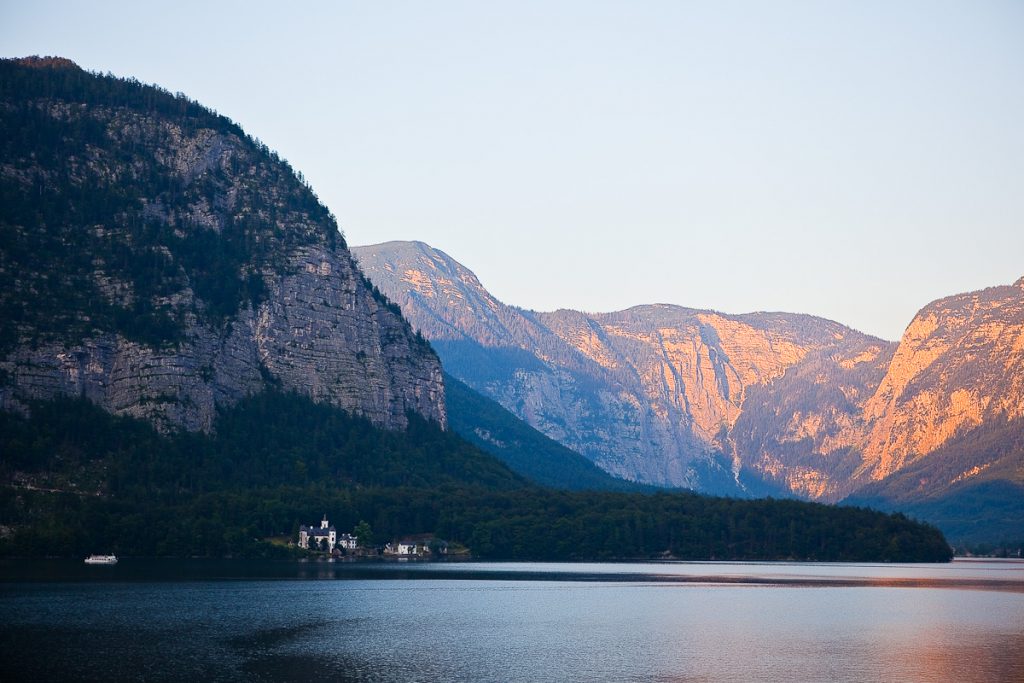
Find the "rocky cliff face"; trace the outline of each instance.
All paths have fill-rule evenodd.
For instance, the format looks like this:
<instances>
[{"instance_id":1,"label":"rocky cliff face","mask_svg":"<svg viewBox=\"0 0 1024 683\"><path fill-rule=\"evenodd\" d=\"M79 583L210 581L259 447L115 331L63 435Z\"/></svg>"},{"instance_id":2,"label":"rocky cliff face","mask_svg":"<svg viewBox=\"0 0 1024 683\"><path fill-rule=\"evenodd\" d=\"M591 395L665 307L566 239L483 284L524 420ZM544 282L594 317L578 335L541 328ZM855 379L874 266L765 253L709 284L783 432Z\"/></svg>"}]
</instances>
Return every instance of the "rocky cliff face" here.
<instances>
[{"instance_id":1,"label":"rocky cliff face","mask_svg":"<svg viewBox=\"0 0 1024 683\"><path fill-rule=\"evenodd\" d=\"M1011 286L995 287L940 299L922 309L907 328L875 394L863 407L868 429L863 444L863 462L859 472L873 480L881 480L946 444L953 438L983 425L1007 424L1024 416L1024 277Z\"/></svg>"},{"instance_id":2,"label":"rocky cliff face","mask_svg":"<svg viewBox=\"0 0 1024 683\"><path fill-rule=\"evenodd\" d=\"M112 412L146 418L165 428L210 429L218 408L271 385L329 402L389 428L405 426L408 410L445 424L443 381L438 358L392 305L372 289L352 260L333 218L283 161L226 120L179 96L136 83L87 74L65 60L27 59L1 62L0 115L5 133L0 161L0 186L4 200L0 262L0 407L25 412L32 400L81 394Z\"/></svg>"},{"instance_id":3,"label":"rocky cliff face","mask_svg":"<svg viewBox=\"0 0 1024 683\"><path fill-rule=\"evenodd\" d=\"M751 388L765 386L811 355L836 355L836 363L872 348L879 352L886 344L832 322L807 316L768 313L734 316L667 305L642 306L616 313L588 314L566 310L540 314L511 308L494 299L471 272L444 254L421 243L390 243L352 249L370 278L391 298L400 303L407 317L433 341L450 372L498 402L547 435L581 453L618 476L654 483L733 492L742 491L741 471L770 473L771 466L747 466L730 437Z\"/></svg>"},{"instance_id":4,"label":"rocky cliff face","mask_svg":"<svg viewBox=\"0 0 1024 683\"><path fill-rule=\"evenodd\" d=\"M1024 397L1024 277L1015 284L942 299L922 309L898 344L864 335L831 321L791 314L728 315L665 305L641 306L615 313L589 314L565 310L541 314L508 307L491 297L472 273L443 253L419 243L393 243L352 249L369 276L435 344L449 371L554 439L583 454L616 475L641 481L725 492L723 473L734 482L734 493L759 480L803 498L835 502L913 465L916 481L930 482L915 495L948 489L951 481L964 482L985 472L1008 471L1018 455L1012 448L985 449L992 457L943 444L980 442L962 437L984 424L984 443L1000 443L1022 420ZM927 455L940 452L931 473ZM898 494L905 499L910 485L902 482Z\"/></svg>"},{"instance_id":5,"label":"rocky cliff face","mask_svg":"<svg viewBox=\"0 0 1024 683\"><path fill-rule=\"evenodd\" d=\"M1016 456L1008 438L1024 413L1024 278L1012 286L996 287L941 299L926 306L915 316L898 345L864 339L807 358L778 379L751 391L731 434L737 451L752 468L803 497L833 501L855 494L868 485L908 471L888 487L870 487L872 491L888 491L904 500L946 493L949 487L998 470L1010 481L1024 481L1024 474L1009 476L1010 468L993 466ZM916 485L907 484L911 469ZM965 435L984 429L972 438Z\"/></svg>"},{"instance_id":6,"label":"rocky cliff face","mask_svg":"<svg viewBox=\"0 0 1024 683\"><path fill-rule=\"evenodd\" d=\"M811 353L781 376L770 382L753 387L748 393L740 414L730 434L737 456L764 478L801 497L826 501L840 500L858 485L854 475L861 463L860 452L866 429L863 408L878 387L895 350L895 344L853 334L835 347Z\"/></svg>"}]
</instances>

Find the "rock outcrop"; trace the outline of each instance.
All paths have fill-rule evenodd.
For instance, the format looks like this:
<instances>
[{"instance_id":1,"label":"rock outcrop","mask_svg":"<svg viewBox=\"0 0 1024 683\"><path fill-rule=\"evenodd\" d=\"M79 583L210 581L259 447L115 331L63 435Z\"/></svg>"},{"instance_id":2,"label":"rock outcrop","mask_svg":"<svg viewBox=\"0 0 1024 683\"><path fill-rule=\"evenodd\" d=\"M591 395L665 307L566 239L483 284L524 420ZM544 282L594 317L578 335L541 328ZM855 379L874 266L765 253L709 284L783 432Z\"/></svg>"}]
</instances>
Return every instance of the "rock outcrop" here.
<instances>
[{"instance_id":1,"label":"rock outcrop","mask_svg":"<svg viewBox=\"0 0 1024 683\"><path fill-rule=\"evenodd\" d=\"M0 305L4 328L0 340L0 407L28 411L31 401L63 395L83 395L111 412L145 418L165 428L211 429L218 409L271 385L326 401L392 429L405 426L409 410L442 424L446 422L442 370L433 350L365 279L353 261L331 215L285 163L230 122L188 100L135 82L88 74L65 60L27 59L1 62L0 114L5 132L0 178L5 204L0 223Z\"/></svg>"}]
</instances>

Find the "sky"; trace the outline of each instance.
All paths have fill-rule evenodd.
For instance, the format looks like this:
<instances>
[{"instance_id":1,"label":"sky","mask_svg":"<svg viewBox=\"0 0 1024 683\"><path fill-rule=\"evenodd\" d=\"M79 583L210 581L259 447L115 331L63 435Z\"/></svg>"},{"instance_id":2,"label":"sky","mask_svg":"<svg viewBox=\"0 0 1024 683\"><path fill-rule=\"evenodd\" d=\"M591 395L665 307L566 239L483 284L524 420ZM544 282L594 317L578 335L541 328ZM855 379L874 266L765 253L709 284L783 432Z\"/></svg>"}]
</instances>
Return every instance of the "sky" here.
<instances>
[{"instance_id":1,"label":"sky","mask_svg":"<svg viewBox=\"0 0 1024 683\"><path fill-rule=\"evenodd\" d=\"M816 314L887 339L897 339L919 308L939 297L1014 281L1024 274L1024 5L1018 1L653 2L551 1L481 2L50 2L0 3L0 56L60 55L90 70L130 77L181 92L236 121L299 169L337 218L350 245L417 239L443 250L475 272L485 287L505 303L537 310L613 311L644 303L669 303L736 313L765 310Z\"/></svg>"}]
</instances>

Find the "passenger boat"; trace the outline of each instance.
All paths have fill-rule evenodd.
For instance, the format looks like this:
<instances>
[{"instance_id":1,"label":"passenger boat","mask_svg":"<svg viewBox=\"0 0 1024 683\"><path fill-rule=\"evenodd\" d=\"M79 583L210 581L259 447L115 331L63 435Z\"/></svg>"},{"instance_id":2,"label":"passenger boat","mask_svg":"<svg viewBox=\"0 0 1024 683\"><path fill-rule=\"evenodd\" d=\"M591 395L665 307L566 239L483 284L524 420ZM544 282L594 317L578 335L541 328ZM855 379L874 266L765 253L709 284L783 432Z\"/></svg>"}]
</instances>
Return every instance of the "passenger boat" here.
<instances>
[{"instance_id":1,"label":"passenger boat","mask_svg":"<svg viewBox=\"0 0 1024 683\"><path fill-rule=\"evenodd\" d=\"M115 555L97 555L93 554L86 558L84 562L87 564L108 565L116 564L118 561Z\"/></svg>"}]
</instances>

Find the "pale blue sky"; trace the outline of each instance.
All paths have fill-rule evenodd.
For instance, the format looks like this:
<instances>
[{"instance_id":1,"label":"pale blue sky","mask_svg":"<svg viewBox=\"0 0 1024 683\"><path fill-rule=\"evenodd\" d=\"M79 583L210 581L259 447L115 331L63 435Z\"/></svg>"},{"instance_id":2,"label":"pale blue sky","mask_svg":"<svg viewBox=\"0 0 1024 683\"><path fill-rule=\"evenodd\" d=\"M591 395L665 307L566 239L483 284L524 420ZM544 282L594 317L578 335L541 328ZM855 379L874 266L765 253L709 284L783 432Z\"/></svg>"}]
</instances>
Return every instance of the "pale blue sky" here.
<instances>
[{"instance_id":1,"label":"pale blue sky","mask_svg":"<svg viewBox=\"0 0 1024 683\"><path fill-rule=\"evenodd\" d=\"M563 307L602 311L661 301L733 312L784 310L821 315L887 338L897 338L918 308L939 296L1014 281L1024 273L1024 2L443 2L235 3L3 3L0 7L0 55L54 54L69 57L88 69L136 77L188 95L236 120L301 170L340 221L350 245L416 238L444 250L476 272L486 287L507 303L542 310Z\"/></svg>"}]
</instances>

